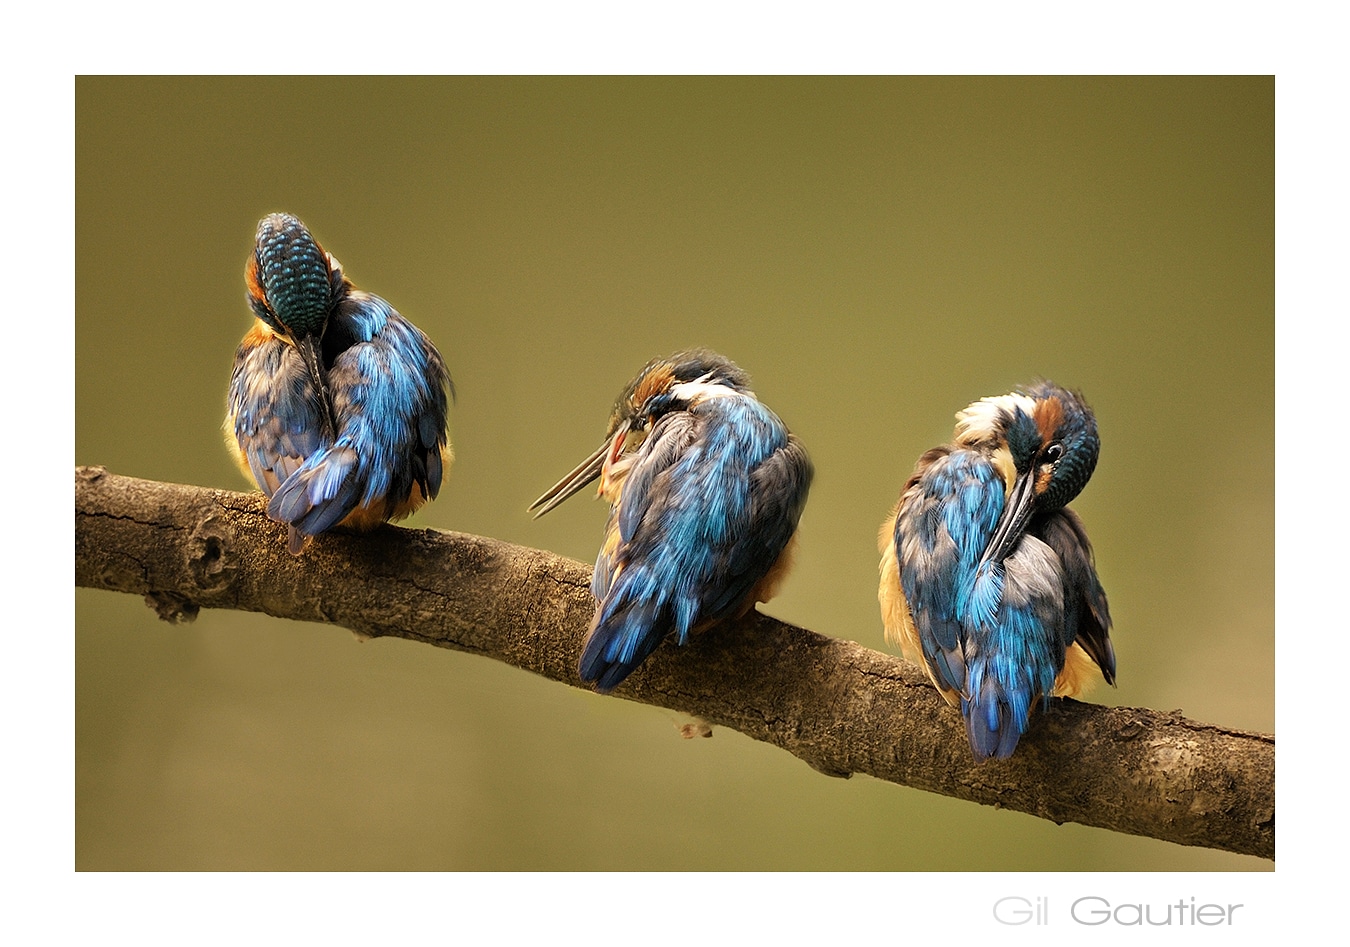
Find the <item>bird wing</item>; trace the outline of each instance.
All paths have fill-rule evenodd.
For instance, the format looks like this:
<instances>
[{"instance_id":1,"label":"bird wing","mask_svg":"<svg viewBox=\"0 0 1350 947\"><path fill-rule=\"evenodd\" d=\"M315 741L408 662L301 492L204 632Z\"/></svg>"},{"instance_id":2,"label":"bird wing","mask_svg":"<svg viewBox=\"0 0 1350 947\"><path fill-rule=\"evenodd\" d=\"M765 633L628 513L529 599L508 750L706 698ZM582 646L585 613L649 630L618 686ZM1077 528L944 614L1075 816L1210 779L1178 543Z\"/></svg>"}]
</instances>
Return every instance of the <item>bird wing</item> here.
<instances>
[{"instance_id":1,"label":"bird wing","mask_svg":"<svg viewBox=\"0 0 1350 947\"><path fill-rule=\"evenodd\" d=\"M795 534L814 474L814 468L803 446L795 436L789 435L787 444L773 453L751 471L751 502L746 524L739 532L725 559L723 592L704 604L709 612L720 615L736 609L751 591L763 588L763 581L780 563L780 558Z\"/></svg>"},{"instance_id":2,"label":"bird wing","mask_svg":"<svg viewBox=\"0 0 1350 947\"><path fill-rule=\"evenodd\" d=\"M940 689L967 695L967 616L971 614L979 562L1003 510L1005 486L997 468L975 451L935 448L921 458L901 500L896 518L894 539L902 589L911 612L929 670Z\"/></svg>"},{"instance_id":3,"label":"bird wing","mask_svg":"<svg viewBox=\"0 0 1350 947\"><path fill-rule=\"evenodd\" d=\"M246 468L262 491L269 497L324 444L324 407L298 352L260 324L244 338L237 350L228 391L226 429L240 465Z\"/></svg>"},{"instance_id":4,"label":"bird wing","mask_svg":"<svg viewBox=\"0 0 1350 947\"><path fill-rule=\"evenodd\" d=\"M636 450L625 453L603 466L601 494L609 498L611 505L602 545L597 555L591 585L593 595L599 603L605 600L614 581L622 570L630 554L628 545L649 505L646 501L653 476L668 467L687 444L694 431L693 418L684 411L664 416Z\"/></svg>"},{"instance_id":5,"label":"bird wing","mask_svg":"<svg viewBox=\"0 0 1350 947\"><path fill-rule=\"evenodd\" d=\"M1063 508L1048 515L1037 527L1037 534L1057 555L1063 569L1065 613L1063 640L1064 648L1076 642L1099 667L1106 682L1115 684L1115 654L1109 635L1111 622L1106 595L1096 572L1093 551L1080 518L1070 508Z\"/></svg>"},{"instance_id":6,"label":"bird wing","mask_svg":"<svg viewBox=\"0 0 1350 947\"><path fill-rule=\"evenodd\" d=\"M581 679L593 682L602 693L613 689L652 653L669 631L668 600L673 590L675 555L660 557L660 525L666 503L656 494L670 490L669 471L687 451L698 427L693 416L683 411L662 416L627 467L608 521L605 540L598 555L592 589L599 603L579 662Z\"/></svg>"},{"instance_id":7,"label":"bird wing","mask_svg":"<svg viewBox=\"0 0 1350 947\"><path fill-rule=\"evenodd\" d=\"M309 535L320 534L359 507L369 508L378 520L408 512L407 503L435 497L442 481L447 439L447 392L451 382L441 356L427 337L379 298L353 290L330 318L330 336L355 340L333 357L327 377L338 427L334 443L313 454L276 492L268 513ZM325 350L332 344L326 337Z\"/></svg>"}]
</instances>

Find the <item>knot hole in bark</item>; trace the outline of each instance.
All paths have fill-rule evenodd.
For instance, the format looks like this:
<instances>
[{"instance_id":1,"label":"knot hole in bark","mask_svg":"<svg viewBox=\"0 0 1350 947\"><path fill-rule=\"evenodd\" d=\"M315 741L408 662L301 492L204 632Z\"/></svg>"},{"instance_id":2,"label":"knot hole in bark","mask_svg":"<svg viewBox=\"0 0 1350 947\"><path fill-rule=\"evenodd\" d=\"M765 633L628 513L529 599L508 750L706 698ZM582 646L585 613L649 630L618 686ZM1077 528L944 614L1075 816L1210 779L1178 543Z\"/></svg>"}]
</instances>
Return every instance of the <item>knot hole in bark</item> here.
<instances>
[{"instance_id":1,"label":"knot hole in bark","mask_svg":"<svg viewBox=\"0 0 1350 947\"><path fill-rule=\"evenodd\" d=\"M206 592L214 592L224 589L232 583L238 570L238 557L235 546L235 534L229 523L221 516L212 515L200 522L186 545L185 552L187 569L197 587Z\"/></svg>"}]
</instances>

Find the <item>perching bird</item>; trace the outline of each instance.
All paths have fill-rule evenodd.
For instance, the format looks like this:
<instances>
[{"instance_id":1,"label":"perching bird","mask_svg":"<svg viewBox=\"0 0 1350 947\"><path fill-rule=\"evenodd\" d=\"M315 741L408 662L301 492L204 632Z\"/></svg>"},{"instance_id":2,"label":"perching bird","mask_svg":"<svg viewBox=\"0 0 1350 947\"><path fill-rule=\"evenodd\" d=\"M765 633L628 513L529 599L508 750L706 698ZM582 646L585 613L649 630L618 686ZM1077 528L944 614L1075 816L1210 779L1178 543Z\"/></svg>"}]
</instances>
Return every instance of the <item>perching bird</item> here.
<instances>
[{"instance_id":1,"label":"perching bird","mask_svg":"<svg viewBox=\"0 0 1350 947\"><path fill-rule=\"evenodd\" d=\"M261 220L246 271L247 295L256 321L237 349L228 395L225 438L240 467L269 496L268 516L288 525L288 549L299 555L307 539L340 524L364 530L407 515L437 494L452 456L447 433L447 389L454 393L446 366L432 341L382 299L354 288L336 259L322 249L299 218L274 213Z\"/></svg>"},{"instance_id":2,"label":"perching bird","mask_svg":"<svg viewBox=\"0 0 1350 947\"><path fill-rule=\"evenodd\" d=\"M599 476L599 493L612 504L605 537L596 562L592 590L598 604L579 663L580 678L606 693L618 685L672 632L681 645L690 635L724 619L739 617L772 597L790 565L792 544L814 471L801 442L749 391L749 376L729 360L708 350L691 350L649 362L617 399L603 445L529 507L540 517Z\"/></svg>"},{"instance_id":3,"label":"perching bird","mask_svg":"<svg viewBox=\"0 0 1350 947\"><path fill-rule=\"evenodd\" d=\"M1007 395L982 399L957 414L954 443L929 450L920 458L894 512L881 529L880 601L887 639L924 664L933 683L963 713L970 745L977 760L1009 757L1025 730L1036 699L1076 695L1088 682L1094 662L1108 683L1115 684L1115 663L1107 599L1096 573L1091 547L1079 517L1065 506L1086 486L1098 460L1099 442L1095 418L1080 395L1046 381Z\"/></svg>"}]
</instances>

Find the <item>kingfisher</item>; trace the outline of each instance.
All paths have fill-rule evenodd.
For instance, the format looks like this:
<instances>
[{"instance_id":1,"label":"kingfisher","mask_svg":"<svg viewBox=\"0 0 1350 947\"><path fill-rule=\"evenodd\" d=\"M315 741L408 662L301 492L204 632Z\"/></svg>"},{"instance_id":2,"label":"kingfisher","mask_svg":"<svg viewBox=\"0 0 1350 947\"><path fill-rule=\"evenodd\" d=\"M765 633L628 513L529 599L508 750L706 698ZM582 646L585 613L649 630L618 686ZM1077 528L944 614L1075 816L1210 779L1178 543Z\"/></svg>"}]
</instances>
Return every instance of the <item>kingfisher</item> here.
<instances>
[{"instance_id":1,"label":"kingfisher","mask_svg":"<svg viewBox=\"0 0 1350 947\"><path fill-rule=\"evenodd\" d=\"M309 539L339 524L363 530L406 516L437 494L453 456L447 434L447 392L453 397L453 386L442 357L428 337L381 298L354 288L337 259L324 250L296 216L277 212L261 219L245 275L248 302L256 320L236 351L227 399L226 442L240 467L269 498L268 517L288 526L288 550L299 556Z\"/></svg>"},{"instance_id":2,"label":"kingfisher","mask_svg":"<svg viewBox=\"0 0 1350 947\"><path fill-rule=\"evenodd\" d=\"M985 398L959 411L953 441L921 455L890 518L882 526L879 600L887 639L925 668L934 685L963 715L969 743L977 761L1010 756L1027 727L1035 701L1078 694L1091 681L1094 664L1108 684L1115 684L1115 655L1109 636L1110 614L1083 522L1067 505L1086 485L1096 465L1100 446L1095 417L1080 394L1045 380L1005 395Z\"/></svg>"},{"instance_id":3,"label":"kingfisher","mask_svg":"<svg viewBox=\"0 0 1350 947\"><path fill-rule=\"evenodd\" d=\"M611 504L604 540L596 561L591 589L598 605L579 661L579 677L604 694L614 689L672 633L682 646L692 634L724 620L737 618L774 595L790 567L797 529L814 469L799 439L751 392L749 376L729 359L705 349L694 349L650 361L618 396L601 446L529 507L537 519L599 477L598 493Z\"/></svg>"}]
</instances>

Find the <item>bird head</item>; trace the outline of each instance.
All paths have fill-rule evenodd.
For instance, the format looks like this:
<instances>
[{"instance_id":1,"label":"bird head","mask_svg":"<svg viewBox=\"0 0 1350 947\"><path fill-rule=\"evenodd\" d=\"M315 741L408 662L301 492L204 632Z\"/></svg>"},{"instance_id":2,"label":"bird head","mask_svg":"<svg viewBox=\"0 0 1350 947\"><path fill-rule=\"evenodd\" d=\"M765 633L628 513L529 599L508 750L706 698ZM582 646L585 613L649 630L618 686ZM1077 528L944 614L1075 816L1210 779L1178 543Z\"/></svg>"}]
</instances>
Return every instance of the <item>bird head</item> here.
<instances>
[{"instance_id":1,"label":"bird head","mask_svg":"<svg viewBox=\"0 0 1350 947\"><path fill-rule=\"evenodd\" d=\"M726 392L749 392L749 376L729 359L705 349L677 352L670 357L652 360L631 380L616 400L606 436L611 440L622 426L631 432L644 432L663 415L672 411L685 410L698 400Z\"/></svg>"},{"instance_id":2,"label":"bird head","mask_svg":"<svg viewBox=\"0 0 1350 947\"><path fill-rule=\"evenodd\" d=\"M749 375L723 356L706 349L692 349L650 361L628 384L616 400L603 444L529 507L537 519L596 479L606 467L618 461L621 456L637 450L657 421L669 412L685 410L705 398L734 393L749 393Z\"/></svg>"},{"instance_id":3,"label":"bird head","mask_svg":"<svg viewBox=\"0 0 1350 947\"><path fill-rule=\"evenodd\" d=\"M1095 417L1081 395L1046 380L1003 396L986 398L969 406L957 415L956 443L985 451L1003 471L1008 487L1004 510L983 559L999 562L1012 551L1034 513L1055 511L1067 505L1082 491L1093 473L1098 459L1100 445Z\"/></svg>"},{"instance_id":4,"label":"bird head","mask_svg":"<svg viewBox=\"0 0 1350 947\"><path fill-rule=\"evenodd\" d=\"M1030 411L1017 409L1005 437L1018 475L1034 475L1034 491L1039 509L1047 511L1062 508L1075 498L1087 484L1096 466L1100 445L1095 417L1080 395L1049 382L1042 382L1021 392L1031 403Z\"/></svg>"},{"instance_id":5,"label":"bird head","mask_svg":"<svg viewBox=\"0 0 1350 947\"><path fill-rule=\"evenodd\" d=\"M258 225L254 250L247 264L246 275L249 303L256 316L280 335L293 341L322 335L329 314L339 295L343 280L341 268L337 261L323 250L302 222L292 215L277 213L263 218Z\"/></svg>"},{"instance_id":6,"label":"bird head","mask_svg":"<svg viewBox=\"0 0 1350 947\"><path fill-rule=\"evenodd\" d=\"M322 355L322 339L329 315L342 297L347 286L340 264L320 247L303 223L293 215L277 213L263 218L258 225L254 250L246 267L246 283L249 302L254 314L281 339L294 347L301 356L325 409L326 423L332 434L336 428Z\"/></svg>"}]
</instances>

